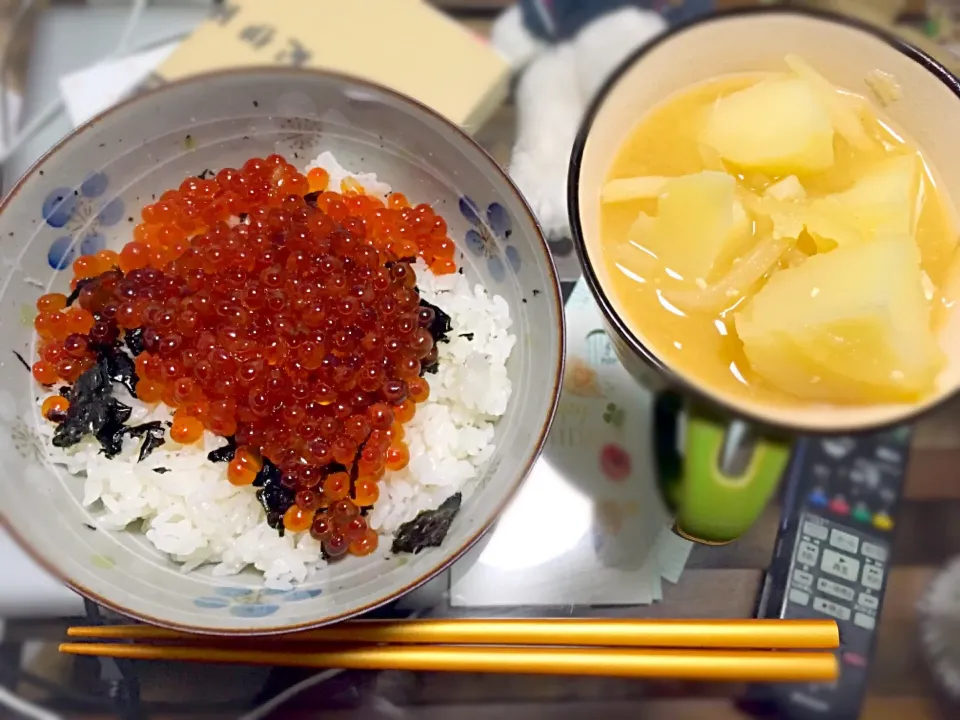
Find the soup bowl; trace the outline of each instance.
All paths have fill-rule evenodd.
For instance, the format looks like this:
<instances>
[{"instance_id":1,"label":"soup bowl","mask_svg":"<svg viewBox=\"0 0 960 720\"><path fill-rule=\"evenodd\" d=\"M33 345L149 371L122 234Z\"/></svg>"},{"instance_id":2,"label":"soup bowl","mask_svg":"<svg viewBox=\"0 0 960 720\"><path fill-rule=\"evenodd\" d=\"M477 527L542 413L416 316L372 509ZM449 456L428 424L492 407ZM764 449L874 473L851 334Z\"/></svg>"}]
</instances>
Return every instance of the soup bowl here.
<instances>
[{"instance_id":1,"label":"soup bowl","mask_svg":"<svg viewBox=\"0 0 960 720\"><path fill-rule=\"evenodd\" d=\"M481 536L512 496L538 456L554 413L562 375L564 339L562 304L554 267L538 225L517 189L488 155L457 127L412 99L365 81L325 72L259 68L214 73L171 84L137 96L93 119L60 142L21 179L3 202L0 217L3 275L0 321L4 350L0 371L0 458L5 470L0 481L0 519L17 541L49 571L80 593L109 608L151 623L198 632L228 634L267 634L317 626L373 609L411 590L448 566ZM76 256L128 243L143 206L186 178L276 153L301 166L323 151L332 151L341 165L359 172L372 172L414 202L428 202L446 219L464 277L503 298L510 310L516 342L506 370L514 392L495 429L496 450L478 474L442 544L415 554L393 555L385 538L375 555L327 563L303 583L287 590L265 590L258 572L217 578L208 565L187 573L154 548L139 531L111 531L97 524L97 508L82 505L83 481L49 462L37 404L37 389L18 357L28 364L35 355L34 304L44 291L70 292L70 264Z\"/></svg>"},{"instance_id":2,"label":"soup bowl","mask_svg":"<svg viewBox=\"0 0 960 720\"><path fill-rule=\"evenodd\" d=\"M947 204L951 223L957 228L957 213L949 201L960 197L960 153L953 130L960 115L960 82L936 61L892 35L855 20L817 11L794 9L748 9L719 14L674 29L628 57L602 89L588 111L576 141L569 170L568 203L575 244L587 282L599 304L619 360L641 382L678 390L686 400L685 462L671 465L675 470L665 479L668 502L677 510L677 530L692 539L720 544L738 537L760 513L776 485L788 459L790 439L797 434L843 434L880 430L908 423L953 396L960 382L960 333L956 313L945 324L939 341L949 360L933 394L916 404L849 407L792 405L784 408L747 400L711 386L663 361L644 334L643 328L629 325L620 299L610 292L610 279L601 258L600 193L618 150L642 117L674 95L709 80L732 74L783 71L785 54L792 53L803 58L836 86L874 99L885 121L917 144L932 168L934 179ZM882 105L871 96L878 71L892 82L896 98Z\"/></svg>"}]
</instances>

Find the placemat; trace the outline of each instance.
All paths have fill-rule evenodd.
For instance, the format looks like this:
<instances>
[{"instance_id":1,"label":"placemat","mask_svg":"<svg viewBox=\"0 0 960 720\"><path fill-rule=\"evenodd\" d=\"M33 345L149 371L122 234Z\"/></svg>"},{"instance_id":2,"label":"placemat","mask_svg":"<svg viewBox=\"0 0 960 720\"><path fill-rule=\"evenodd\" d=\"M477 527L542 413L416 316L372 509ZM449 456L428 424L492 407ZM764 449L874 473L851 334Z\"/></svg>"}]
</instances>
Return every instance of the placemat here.
<instances>
[{"instance_id":1,"label":"placemat","mask_svg":"<svg viewBox=\"0 0 960 720\"><path fill-rule=\"evenodd\" d=\"M653 394L634 380L618 362L603 327L599 309L581 279L567 302L567 368L558 412L542 456L518 494L487 539L453 567L449 602L458 607L580 604L605 605L645 604L662 599L662 581L675 582L680 578L692 545L669 531L670 516L657 491L652 439Z\"/></svg>"}]
</instances>

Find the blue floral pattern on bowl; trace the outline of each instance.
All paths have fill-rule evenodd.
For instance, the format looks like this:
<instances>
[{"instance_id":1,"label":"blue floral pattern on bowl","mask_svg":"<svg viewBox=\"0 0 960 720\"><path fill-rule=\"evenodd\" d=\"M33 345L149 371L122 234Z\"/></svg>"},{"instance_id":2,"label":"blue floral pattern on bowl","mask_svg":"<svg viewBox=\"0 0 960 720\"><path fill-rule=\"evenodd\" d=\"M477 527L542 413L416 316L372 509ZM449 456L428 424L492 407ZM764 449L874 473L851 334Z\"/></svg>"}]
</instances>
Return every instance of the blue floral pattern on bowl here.
<instances>
[{"instance_id":1,"label":"blue floral pattern on bowl","mask_svg":"<svg viewBox=\"0 0 960 720\"><path fill-rule=\"evenodd\" d=\"M300 589L286 590L256 589L237 587L219 587L214 590L212 595L195 598L192 603L197 607L207 609L226 609L231 616L246 618L258 618L270 615L278 611L282 603L296 602L315 598L323 592L319 589Z\"/></svg>"},{"instance_id":2,"label":"blue floral pattern on bowl","mask_svg":"<svg viewBox=\"0 0 960 720\"><path fill-rule=\"evenodd\" d=\"M488 269L495 280L499 282L505 278L506 272L505 261L509 263L515 271L521 267L521 260L518 249L510 243L512 232L512 224L509 214L501 204L493 202L488 205L483 218L479 207L469 196L462 196L459 200L459 209L461 214L473 227L467 230L465 238L468 248L476 255L487 259Z\"/></svg>"},{"instance_id":3,"label":"blue floral pattern on bowl","mask_svg":"<svg viewBox=\"0 0 960 720\"><path fill-rule=\"evenodd\" d=\"M77 256L95 253L104 248L106 240L100 229L115 225L120 222L124 214L124 203L122 198L116 197L106 201L101 200L110 182L106 174L99 172L88 175L77 190L61 186L49 192L44 200L41 210L42 217L48 226L58 229L64 229L67 233L56 238L48 250L48 263L53 269L62 270L70 266Z\"/></svg>"}]
</instances>

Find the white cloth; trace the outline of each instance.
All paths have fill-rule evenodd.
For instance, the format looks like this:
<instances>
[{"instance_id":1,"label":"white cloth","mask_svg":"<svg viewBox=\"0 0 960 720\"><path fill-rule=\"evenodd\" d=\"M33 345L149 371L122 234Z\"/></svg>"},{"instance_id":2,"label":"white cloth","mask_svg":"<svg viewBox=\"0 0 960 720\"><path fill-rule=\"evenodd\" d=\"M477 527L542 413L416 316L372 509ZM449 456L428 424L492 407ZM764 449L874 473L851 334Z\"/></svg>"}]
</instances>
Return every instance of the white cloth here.
<instances>
[{"instance_id":1,"label":"white cloth","mask_svg":"<svg viewBox=\"0 0 960 720\"><path fill-rule=\"evenodd\" d=\"M493 26L492 41L494 46L518 68L524 67L516 91L517 131L509 172L532 208L549 239L570 237L566 199L566 185L570 153L584 113L591 99L610 74L631 52L662 32L667 25L658 14L629 7L604 15L585 26L571 42L546 46L527 32L520 21L519 8L513 7L502 15Z\"/></svg>"},{"instance_id":2,"label":"white cloth","mask_svg":"<svg viewBox=\"0 0 960 720\"><path fill-rule=\"evenodd\" d=\"M84 615L83 599L34 563L4 531L0 529L0 612L0 618L33 617L59 617Z\"/></svg>"}]
</instances>

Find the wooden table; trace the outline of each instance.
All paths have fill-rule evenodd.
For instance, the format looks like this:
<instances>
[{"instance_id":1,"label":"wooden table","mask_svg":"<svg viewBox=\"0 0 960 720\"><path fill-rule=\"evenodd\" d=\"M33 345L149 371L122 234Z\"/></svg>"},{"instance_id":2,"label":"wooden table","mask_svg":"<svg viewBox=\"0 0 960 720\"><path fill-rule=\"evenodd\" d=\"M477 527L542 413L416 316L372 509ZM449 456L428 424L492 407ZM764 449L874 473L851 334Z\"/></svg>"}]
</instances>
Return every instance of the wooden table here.
<instances>
[{"instance_id":1,"label":"wooden table","mask_svg":"<svg viewBox=\"0 0 960 720\"><path fill-rule=\"evenodd\" d=\"M486 676L390 672L377 674L347 673L296 697L270 717L286 720L318 717L318 708L324 708L322 717L333 720L373 717L374 713L355 707L359 697L378 696L379 717L390 717L389 703L398 706L395 716L420 720L480 720L521 717L525 720L583 718L610 720L726 720L743 717L732 701L743 691L740 686L682 683L651 683L599 678L565 678L526 676ZM928 720L958 716L938 706L918 642L916 604L936 571L960 549L960 407L958 400L922 421L917 428L882 619L877 650L871 670L869 693L862 717L871 720ZM723 548L696 547L679 584L664 586L664 602L636 612L649 617L751 617L762 575L771 556L780 510L774 504L742 540ZM511 0L434 0L465 24L485 36L495 15ZM507 165L514 134L514 109L507 103L476 136L501 164ZM170 677L189 695L188 687L202 684L204 697L215 698L218 674L235 678L240 669L182 667L170 668L162 699L170 700ZM180 712L157 717L183 718Z\"/></svg>"},{"instance_id":2,"label":"wooden table","mask_svg":"<svg viewBox=\"0 0 960 720\"><path fill-rule=\"evenodd\" d=\"M960 399L922 421L916 429L911 458L878 637L862 719L867 720L944 720L956 716L956 709L943 708L928 673L919 644L916 605L934 574L951 558L960 553L960 421ZM612 720L731 720L749 717L737 710L734 700L743 692L743 686L688 683L654 683L595 678L408 673L384 673L376 680L376 692L391 697L417 720L491 720L502 717L522 717L526 720L581 718ZM779 506L771 505L753 528L739 541L723 548L696 547L678 585L665 585L663 602L629 613L646 617L751 617L762 577L771 556L780 515ZM311 717L307 709L336 689L336 681L321 694L305 693L271 719ZM358 718L356 709L329 712L323 717L339 720Z\"/></svg>"}]
</instances>

